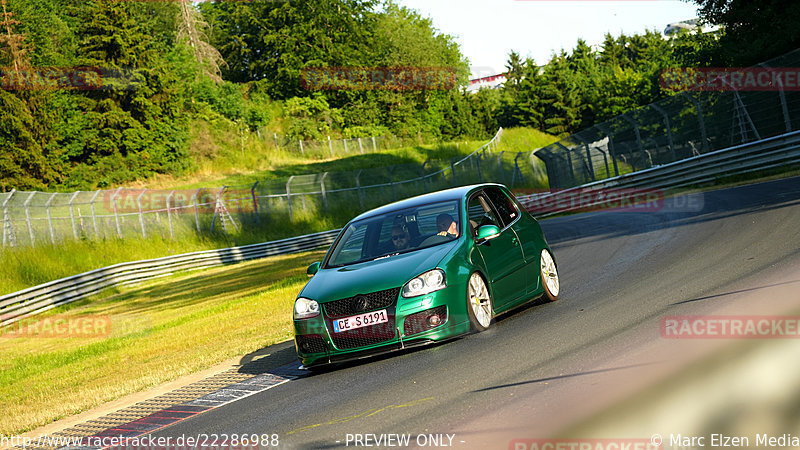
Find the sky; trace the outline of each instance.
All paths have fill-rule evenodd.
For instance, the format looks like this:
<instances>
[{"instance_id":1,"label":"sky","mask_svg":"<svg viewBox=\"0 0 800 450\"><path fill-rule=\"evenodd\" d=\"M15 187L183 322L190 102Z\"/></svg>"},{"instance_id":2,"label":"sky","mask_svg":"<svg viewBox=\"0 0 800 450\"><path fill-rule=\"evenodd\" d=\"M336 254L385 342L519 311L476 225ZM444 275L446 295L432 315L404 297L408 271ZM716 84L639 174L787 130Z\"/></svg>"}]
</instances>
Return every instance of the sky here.
<instances>
[{"instance_id":1,"label":"sky","mask_svg":"<svg viewBox=\"0 0 800 450\"><path fill-rule=\"evenodd\" d=\"M554 53L561 49L572 50L580 37L590 45L598 45L602 43L605 33L609 31L612 35L641 33L649 29L663 32L667 24L697 17L697 5L683 1L669 0L624 0L620 1L600 0L398 0L399 4L419 11L423 16L432 18L434 24L440 32L454 36L471 65L473 78L503 73L509 52L514 49L524 57L533 57L537 64L545 64Z\"/></svg>"}]
</instances>

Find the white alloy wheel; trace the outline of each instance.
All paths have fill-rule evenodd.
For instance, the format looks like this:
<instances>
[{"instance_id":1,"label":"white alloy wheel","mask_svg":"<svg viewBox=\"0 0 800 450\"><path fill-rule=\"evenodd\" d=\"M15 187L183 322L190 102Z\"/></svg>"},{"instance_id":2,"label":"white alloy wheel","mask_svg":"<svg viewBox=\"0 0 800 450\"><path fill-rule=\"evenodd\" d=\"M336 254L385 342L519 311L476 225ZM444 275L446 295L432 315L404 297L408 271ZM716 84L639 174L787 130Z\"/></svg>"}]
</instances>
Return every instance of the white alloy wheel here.
<instances>
[{"instance_id":1,"label":"white alloy wheel","mask_svg":"<svg viewBox=\"0 0 800 450\"><path fill-rule=\"evenodd\" d=\"M560 283L555 262L551 254L547 249L541 250L540 263L542 283L545 290L544 296L551 301L555 301L558 297L560 290Z\"/></svg>"},{"instance_id":2,"label":"white alloy wheel","mask_svg":"<svg viewBox=\"0 0 800 450\"><path fill-rule=\"evenodd\" d=\"M469 317L473 327L479 331L486 330L490 326L493 315L491 297L483 277L477 273L473 273L469 279L468 288L468 305Z\"/></svg>"}]
</instances>

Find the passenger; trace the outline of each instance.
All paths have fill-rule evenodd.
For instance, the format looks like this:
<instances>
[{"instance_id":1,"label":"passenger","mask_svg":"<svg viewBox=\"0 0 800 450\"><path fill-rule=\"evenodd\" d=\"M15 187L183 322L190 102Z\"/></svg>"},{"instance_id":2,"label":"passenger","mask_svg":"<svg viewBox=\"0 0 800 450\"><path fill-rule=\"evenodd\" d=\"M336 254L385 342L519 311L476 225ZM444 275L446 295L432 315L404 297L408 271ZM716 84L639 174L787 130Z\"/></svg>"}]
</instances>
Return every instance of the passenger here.
<instances>
[{"instance_id":1,"label":"passenger","mask_svg":"<svg viewBox=\"0 0 800 450\"><path fill-rule=\"evenodd\" d=\"M459 234L457 224L449 214L444 213L437 216L437 228L439 232L437 235L446 237L457 238Z\"/></svg>"}]
</instances>

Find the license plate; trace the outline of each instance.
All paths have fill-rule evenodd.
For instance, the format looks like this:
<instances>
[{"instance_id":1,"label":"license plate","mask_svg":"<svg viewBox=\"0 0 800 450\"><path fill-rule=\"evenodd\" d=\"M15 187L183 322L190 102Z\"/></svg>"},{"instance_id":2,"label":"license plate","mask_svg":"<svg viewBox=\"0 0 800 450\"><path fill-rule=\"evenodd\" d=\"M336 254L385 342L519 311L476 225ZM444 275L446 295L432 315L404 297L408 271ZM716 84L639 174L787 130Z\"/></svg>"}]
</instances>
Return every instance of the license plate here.
<instances>
[{"instance_id":1,"label":"license plate","mask_svg":"<svg viewBox=\"0 0 800 450\"><path fill-rule=\"evenodd\" d=\"M376 324L385 323L389 321L387 311L385 310L378 311L352 316L346 318L335 320L333 323L334 330L336 333L357 329Z\"/></svg>"}]
</instances>

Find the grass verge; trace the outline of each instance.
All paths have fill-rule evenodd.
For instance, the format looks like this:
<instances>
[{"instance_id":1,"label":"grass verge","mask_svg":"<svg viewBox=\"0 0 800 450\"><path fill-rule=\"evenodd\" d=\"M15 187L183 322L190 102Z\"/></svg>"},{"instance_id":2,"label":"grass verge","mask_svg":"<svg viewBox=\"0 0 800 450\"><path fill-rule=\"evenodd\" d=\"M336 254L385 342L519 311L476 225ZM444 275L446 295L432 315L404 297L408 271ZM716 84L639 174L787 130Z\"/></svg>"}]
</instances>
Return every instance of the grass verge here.
<instances>
[{"instance_id":1,"label":"grass verge","mask_svg":"<svg viewBox=\"0 0 800 450\"><path fill-rule=\"evenodd\" d=\"M3 249L0 253L0 265L2 272L0 279L0 295L117 263L161 257L190 252L244 245L297 236L337 228L362 211L355 197L343 207L341 199L328 211L314 211L309 204L309 211L296 212L293 222L279 214L274 217L263 217L259 226L248 227L242 232L229 235L225 233L197 235L191 222L183 221L186 229L173 239L153 234L147 238L133 237L96 240L67 241L55 244L42 244L33 248ZM220 166L208 166L215 176L209 179L163 179L154 181L148 188L154 188L163 183L185 183L181 185L168 185L173 189L242 184L249 184L261 179L282 179L294 174L344 171L413 163L420 164L427 159L446 159L465 156L479 148L485 141L462 142L425 146L406 147L385 152L350 156L334 160L301 160L298 155L289 155L276 159L274 169L255 170L248 173L230 174L218 179ZM505 129L498 151L513 152L528 151L550 144L555 138L537 130L525 128ZM230 162L232 167L248 167L241 164L258 167L256 160L248 159L253 155L245 151L243 160L233 161L237 153L222 159ZM531 178L531 182L538 183L535 187L546 186L546 181ZM402 186L398 188L398 199L405 195ZM535 157L533 163L542 164Z\"/></svg>"},{"instance_id":2,"label":"grass verge","mask_svg":"<svg viewBox=\"0 0 800 450\"><path fill-rule=\"evenodd\" d=\"M0 337L0 415L3 419L0 434L8 435L21 433L113 400L215 365L221 362L291 338L293 334L291 318L292 301L307 280L304 269L310 263L321 259L325 252L315 251L300 254L288 255L178 276L170 279L129 288L117 293L83 300L36 317L37 323L57 315L64 318L108 316L111 321L111 334L105 337L11 337L7 328Z\"/></svg>"}]
</instances>

